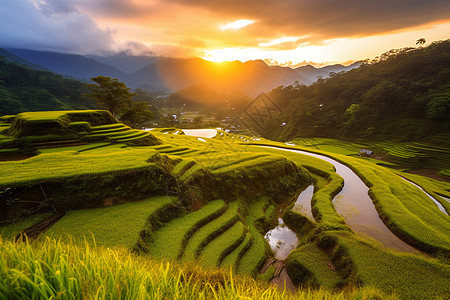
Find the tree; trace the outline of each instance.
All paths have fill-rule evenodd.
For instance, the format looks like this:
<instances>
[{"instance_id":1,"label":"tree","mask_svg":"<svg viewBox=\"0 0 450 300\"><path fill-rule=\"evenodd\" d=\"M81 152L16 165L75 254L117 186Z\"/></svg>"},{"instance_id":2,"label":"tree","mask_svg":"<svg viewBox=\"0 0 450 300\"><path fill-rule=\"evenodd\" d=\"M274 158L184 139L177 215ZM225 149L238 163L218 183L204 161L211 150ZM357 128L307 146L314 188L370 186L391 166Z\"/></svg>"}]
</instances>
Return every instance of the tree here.
<instances>
[{"instance_id":1,"label":"tree","mask_svg":"<svg viewBox=\"0 0 450 300\"><path fill-rule=\"evenodd\" d=\"M114 118L115 117L121 114L130 107L131 103L131 99L135 94L130 91L130 88L127 87L125 83L121 82L117 79L103 76L97 76L90 79L97 84L87 84L87 88L92 92L84 95L96 101L97 101L98 105L105 108L110 111Z\"/></svg>"},{"instance_id":2,"label":"tree","mask_svg":"<svg viewBox=\"0 0 450 300\"><path fill-rule=\"evenodd\" d=\"M425 38L420 38L416 41L416 45L420 45L418 46L425 44L426 42Z\"/></svg>"},{"instance_id":3,"label":"tree","mask_svg":"<svg viewBox=\"0 0 450 300\"><path fill-rule=\"evenodd\" d=\"M144 122L151 120L155 115L150 111L148 107L149 103L144 101L142 102L131 102L128 107L121 116L121 121L127 125L133 128L137 128L141 126Z\"/></svg>"}]
</instances>

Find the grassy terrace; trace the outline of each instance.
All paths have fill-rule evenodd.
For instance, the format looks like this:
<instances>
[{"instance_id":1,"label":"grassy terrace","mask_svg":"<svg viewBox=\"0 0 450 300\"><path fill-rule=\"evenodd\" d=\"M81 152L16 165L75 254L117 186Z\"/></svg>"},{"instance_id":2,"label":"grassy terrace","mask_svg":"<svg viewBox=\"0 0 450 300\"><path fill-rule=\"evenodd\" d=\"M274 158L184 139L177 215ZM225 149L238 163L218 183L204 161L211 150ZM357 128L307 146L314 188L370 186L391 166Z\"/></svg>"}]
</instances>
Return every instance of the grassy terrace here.
<instances>
[{"instance_id":1,"label":"grassy terrace","mask_svg":"<svg viewBox=\"0 0 450 300\"><path fill-rule=\"evenodd\" d=\"M222 233L228 229L235 224L238 220L237 214L239 206L239 201L235 201L227 205L227 210L221 215L212 220L192 234L187 242L186 248L183 255L182 259L185 261L192 261L198 258L202 253L202 252L208 244ZM215 265L216 261L209 263L209 261L204 261L210 265ZM216 249L219 251L223 250L223 248Z\"/></svg>"},{"instance_id":2,"label":"grassy terrace","mask_svg":"<svg viewBox=\"0 0 450 300\"><path fill-rule=\"evenodd\" d=\"M155 155L157 151L150 149L131 149L113 148L103 149L99 149L81 153L74 151L66 151L42 154L25 160L1 162L0 175L0 186L18 185L27 182L37 182L47 180L58 179L89 174L98 174L131 169L145 168L149 166L147 160Z\"/></svg>"},{"instance_id":3,"label":"grassy terrace","mask_svg":"<svg viewBox=\"0 0 450 300\"><path fill-rule=\"evenodd\" d=\"M200 259L205 265L218 266L221 264L225 256L231 252L239 246L245 238L246 230L245 226L242 222L238 221L230 228L221 234L207 245L202 252Z\"/></svg>"},{"instance_id":4,"label":"grassy terrace","mask_svg":"<svg viewBox=\"0 0 450 300\"><path fill-rule=\"evenodd\" d=\"M284 156L297 164L305 167L313 174L325 180L316 179L315 189L312 201L313 214L316 220L320 221L324 228L342 229L346 230L344 219L336 212L332 203L333 198L342 188L344 183L342 178L336 173L332 164L320 159L292 152L289 152L277 149L265 148L254 146L248 146L248 151L262 152Z\"/></svg>"},{"instance_id":5,"label":"grassy terrace","mask_svg":"<svg viewBox=\"0 0 450 300\"><path fill-rule=\"evenodd\" d=\"M343 250L347 252L357 269L357 277L362 284L372 286L383 291L394 290L405 299L417 299L446 298L450 293L450 266L428 258L416 256L409 254L386 251L381 251L377 246L360 239L356 239L352 236L343 235L339 237L339 243Z\"/></svg>"},{"instance_id":6,"label":"grassy terrace","mask_svg":"<svg viewBox=\"0 0 450 300\"><path fill-rule=\"evenodd\" d=\"M134 246L147 218L157 211L176 201L176 197L154 197L148 199L136 202L130 202L110 207L84 210L75 210L67 212L65 216L50 228L44 235L51 237L63 237L67 242L74 238L80 241L84 239L95 244L109 247L119 245L123 245L129 248Z\"/></svg>"},{"instance_id":7,"label":"grassy terrace","mask_svg":"<svg viewBox=\"0 0 450 300\"><path fill-rule=\"evenodd\" d=\"M186 246L186 239L202 227L208 224L208 220L224 213L224 209L226 208L226 204L221 200L217 200L209 203L204 206L199 210L186 215L186 216L176 219L166 224L152 236L151 242L149 240L150 255L156 258L167 258L176 259L183 253Z\"/></svg>"},{"instance_id":8,"label":"grassy terrace","mask_svg":"<svg viewBox=\"0 0 450 300\"><path fill-rule=\"evenodd\" d=\"M268 203L267 200L260 199L260 200L252 204L249 208L249 214L246 218L246 222L249 228L250 233L253 237L253 241L250 246L250 247L242 256L238 262L238 272L248 274L255 274L264 263L268 256L269 247L263 236L263 233L258 230L255 223L256 221L261 220L265 218L265 209Z\"/></svg>"}]
</instances>

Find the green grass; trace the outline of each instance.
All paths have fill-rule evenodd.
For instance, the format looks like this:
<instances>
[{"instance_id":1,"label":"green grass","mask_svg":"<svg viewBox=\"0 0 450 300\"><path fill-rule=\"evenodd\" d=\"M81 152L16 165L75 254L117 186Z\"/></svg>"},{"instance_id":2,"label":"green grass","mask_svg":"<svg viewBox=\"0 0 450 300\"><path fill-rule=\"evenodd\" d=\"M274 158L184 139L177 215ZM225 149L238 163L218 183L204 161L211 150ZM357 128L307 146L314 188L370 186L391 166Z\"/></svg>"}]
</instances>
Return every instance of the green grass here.
<instances>
[{"instance_id":1,"label":"green grass","mask_svg":"<svg viewBox=\"0 0 450 300\"><path fill-rule=\"evenodd\" d=\"M226 254L230 253L240 245L245 237L246 232L244 224L242 222L238 221L230 228L221 234L209 243L204 249L201 254L200 259L203 264L213 266L219 266Z\"/></svg>"},{"instance_id":2,"label":"green grass","mask_svg":"<svg viewBox=\"0 0 450 300\"><path fill-rule=\"evenodd\" d=\"M312 211L315 219L323 224L323 228L336 229L348 229L344 226L345 221L336 211L332 202L334 197L342 188L344 184L342 177L335 173L335 169L332 164L323 160L313 157L293 152L286 151L279 149L250 146L247 148L252 151L261 151L286 157L295 163L300 166L302 165L306 167L311 173L326 179L326 184L318 185L316 183L312 202Z\"/></svg>"},{"instance_id":3,"label":"green grass","mask_svg":"<svg viewBox=\"0 0 450 300\"><path fill-rule=\"evenodd\" d=\"M345 248L356 266L356 275L358 280L362 285L375 287L384 292L394 291L404 299L435 299L439 298L443 299L447 298L450 293L450 266L440 263L435 260L406 253L401 254L397 252L383 250L374 245L353 237L341 236L339 240L340 244Z\"/></svg>"},{"instance_id":4,"label":"green grass","mask_svg":"<svg viewBox=\"0 0 450 300\"><path fill-rule=\"evenodd\" d=\"M80 111L75 110L71 111L50 111L28 112L24 112L17 115L22 119L31 120L29 121L47 120L51 120L60 118L70 113L72 113L76 114L82 112ZM96 112L96 110L84 110L83 113L91 113Z\"/></svg>"},{"instance_id":5,"label":"green grass","mask_svg":"<svg viewBox=\"0 0 450 300\"><path fill-rule=\"evenodd\" d=\"M0 287L0 298L5 299L149 299L268 299L278 300L285 299L374 299L389 298L373 288L364 288L358 291L333 293L322 290L301 290L298 294L294 295L263 282L247 277L238 276L216 269L204 269L191 265L182 265L152 260L147 257L133 255L125 248L109 249L101 247L93 247L88 244L68 244L50 239L32 243L21 243L17 244L5 241L0 238L0 272L1 276Z\"/></svg>"},{"instance_id":6,"label":"green grass","mask_svg":"<svg viewBox=\"0 0 450 300\"><path fill-rule=\"evenodd\" d=\"M175 166L172 171L173 174L179 177L183 175L186 171L193 167L196 163L194 160L188 159L183 159L177 164Z\"/></svg>"},{"instance_id":7,"label":"green grass","mask_svg":"<svg viewBox=\"0 0 450 300\"><path fill-rule=\"evenodd\" d=\"M208 244L210 242L227 228L236 223L237 219L237 213L239 208L239 204L238 200L228 204L227 210L221 215L215 219L209 222L207 225L200 228L191 236L187 243L186 248L182 257L183 261L194 261L197 257Z\"/></svg>"},{"instance_id":8,"label":"green grass","mask_svg":"<svg viewBox=\"0 0 450 300\"><path fill-rule=\"evenodd\" d=\"M450 226L448 226L448 217L440 211L431 199L418 189L401 178L388 169L358 158L316 151L331 157L349 166L369 187L369 194L373 201L378 212L386 225L395 233L426 252L435 253L450 251ZM327 229L336 229L340 227L339 217L330 203L334 188L326 192L320 203L325 205L317 208L317 192L315 192L312 203L314 217L325 224ZM322 212L321 216L316 214Z\"/></svg>"},{"instance_id":9,"label":"green grass","mask_svg":"<svg viewBox=\"0 0 450 300\"><path fill-rule=\"evenodd\" d=\"M249 214L246 219L246 222L249 228L249 232L250 232L253 238L253 242L251 246L245 253L241 258L238 264L238 272L246 274L255 274L264 263L268 255L266 242L262 234L255 226L255 221L261 219L265 219L265 213L264 209L268 203L267 200L259 200L251 205L249 209Z\"/></svg>"},{"instance_id":10,"label":"green grass","mask_svg":"<svg viewBox=\"0 0 450 300\"><path fill-rule=\"evenodd\" d=\"M360 160L352 159L348 157L342 157L341 160L352 167L357 173L366 183L370 187L369 194L373 200L378 212L387 224L390 229L408 239L419 247L426 251L434 252L439 250L450 251L450 228L448 225L448 216L442 213L431 199L430 199L421 191L412 185L408 183L392 172L384 168L366 163L363 164Z\"/></svg>"},{"instance_id":11,"label":"green grass","mask_svg":"<svg viewBox=\"0 0 450 300\"><path fill-rule=\"evenodd\" d=\"M340 282L342 278L334 271L328 268L327 263L332 260L322 251L315 244L311 243L306 245L301 246L291 252L286 260L287 264L294 262L301 265L309 271L312 275L314 283L325 289L334 290Z\"/></svg>"},{"instance_id":12,"label":"green grass","mask_svg":"<svg viewBox=\"0 0 450 300\"><path fill-rule=\"evenodd\" d=\"M405 172L395 172L405 178L413 182L418 185L428 193L436 199L443 205L447 212L450 212L450 203L441 197L441 195L445 197L450 198L450 183L436 180L426 177Z\"/></svg>"},{"instance_id":13,"label":"green grass","mask_svg":"<svg viewBox=\"0 0 450 300\"><path fill-rule=\"evenodd\" d=\"M109 145L109 143L92 143L94 144L89 144L74 146L64 147L50 148L46 148L40 149L38 150L40 154L48 153L52 153L66 151L77 151L75 152L81 151L85 151L89 149Z\"/></svg>"},{"instance_id":14,"label":"green grass","mask_svg":"<svg viewBox=\"0 0 450 300\"><path fill-rule=\"evenodd\" d=\"M130 248L135 245L140 232L144 227L146 219L154 212L174 202L176 197L162 197L154 197L144 200L136 202L130 202L114 206L102 208L68 211L65 216L51 227L44 235L56 238L62 237L69 242L72 237L78 240L85 239L90 242L94 242L100 245L109 247L119 245L123 245Z\"/></svg>"},{"instance_id":15,"label":"green grass","mask_svg":"<svg viewBox=\"0 0 450 300\"><path fill-rule=\"evenodd\" d=\"M13 238L22 231L38 222L39 222L45 219L51 215L51 213L42 213L23 219L22 219L12 223L0 226L0 236L1 236L5 239L11 239Z\"/></svg>"},{"instance_id":16,"label":"green grass","mask_svg":"<svg viewBox=\"0 0 450 300\"><path fill-rule=\"evenodd\" d=\"M253 242L253 238L251 234L247 232L244 239L241 244L228 255L226 256L222 262L221 266L227 268L227 267L231 268L235 271L237 271L237 267L239 263L240 259L251 246Z\"/></svg>"},{"instance_id":17,"label":"green grass","mask_svg":"<svg viewBox=\"0 0 450 300\"><path fill-rule=\"evenodd\" d=\"M207 204L197 211L190 213L183 217L175 219L166 224L155 233L152 238L151 244L149 245L150 249L149 253L152 257L159 258L177 259L180 253L183 253L183 240L191 234L192 234L201 227L200 224L204 226L203 220L208 218L212 215L222 212L226 204L221 200L216 200Z\"/></svg>"},{"instance_id":18,"label":"green grass","mask_svg":"<svg viewBox=\"0 0 450 300\"><path fill-rule=\"evenodd\" d=\"M157 153L155 150L147 149L131 149L129 150L117 148L110 148L99 151L78 153L74 151L67 151L55 153L42 154L25 160L0 162L0 186L5 186L21 184L27 182L60 179L65 177L76 176L87 174L98 174L121 170L127 170L147 167L150 164L145 161Z\"/></svg>"}]
</instances>

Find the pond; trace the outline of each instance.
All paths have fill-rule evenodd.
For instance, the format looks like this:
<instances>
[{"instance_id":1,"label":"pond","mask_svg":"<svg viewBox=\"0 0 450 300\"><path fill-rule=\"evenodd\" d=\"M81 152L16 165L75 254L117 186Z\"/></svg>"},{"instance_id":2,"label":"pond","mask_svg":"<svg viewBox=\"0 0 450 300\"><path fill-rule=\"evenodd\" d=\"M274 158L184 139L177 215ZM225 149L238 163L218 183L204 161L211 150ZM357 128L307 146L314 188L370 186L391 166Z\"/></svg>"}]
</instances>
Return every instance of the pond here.
<instances>
[{"instance_id":1,"label":"pond","mask_svg":"<svg viewBox=\"0 0 450 300\"><path fill-rule=\"evenodd\" d=\"M299 242L297 237L295 233L286 226L281 218L279 218L279 225L266 233L265 238L269 243L273 252L274 252L276 260L285 260L291 251L295 249Z\"/></svg>"},{"instance_id":2,"label":"pond","mask_svg":"<svg viewBox=\"0 0 450 300\"><path fill-rule=\"evenodd\" d=\"M218 129L184 129L182 130L185 134L185 135L198 137L205 138L210 138L214 137L217 133Z\"/></svg>"}]
</instances>

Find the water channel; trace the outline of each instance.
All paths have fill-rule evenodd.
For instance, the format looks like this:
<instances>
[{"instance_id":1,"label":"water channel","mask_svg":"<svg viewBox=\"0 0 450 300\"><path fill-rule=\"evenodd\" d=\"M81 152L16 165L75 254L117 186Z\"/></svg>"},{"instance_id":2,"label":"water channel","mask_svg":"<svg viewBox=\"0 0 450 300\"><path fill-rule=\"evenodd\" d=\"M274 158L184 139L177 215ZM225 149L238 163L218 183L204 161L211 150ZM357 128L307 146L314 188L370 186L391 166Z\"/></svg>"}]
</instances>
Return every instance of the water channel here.
<instances>
[{"instance_id":1,"label":"water channel","mask_svg":"<svg viewBox=\"0 0 450 300\"><path fill-rule=\"evenodd\" d=\"M418 185L413 182L402 177L404 180L415 186L424 192L437 206L441 211L447 215L449 215L448 214L442 204L432 196L429 194L423 189ZM444 197L443 197L444 199L446 198Z\"/></svg>"},{"instance_id":2,"label":"water channel","mask_svg":"<svg viewBox=\"0 0 450 300\"><path fill-rule=\"evenodd\" d=\"M342 190L333 200L336 211L345 219L347 225L355 232L360 235L369 237L378 241L386 247L407 252L417 252L417 250L401 240L391 232L381 220L371 199L368 194L368 188L360 178L348 167L326 156L299 150L287 149L275 147L268 147L270 148L302 154L321 159L331 163L335 166L336 173L344 179L344 186ZM280 242L271 242L272 245Z\"/></svg>"}]
</instances>

